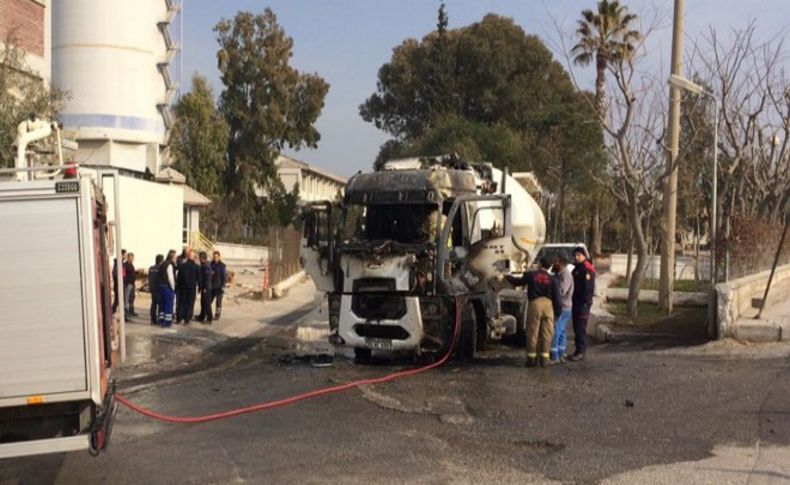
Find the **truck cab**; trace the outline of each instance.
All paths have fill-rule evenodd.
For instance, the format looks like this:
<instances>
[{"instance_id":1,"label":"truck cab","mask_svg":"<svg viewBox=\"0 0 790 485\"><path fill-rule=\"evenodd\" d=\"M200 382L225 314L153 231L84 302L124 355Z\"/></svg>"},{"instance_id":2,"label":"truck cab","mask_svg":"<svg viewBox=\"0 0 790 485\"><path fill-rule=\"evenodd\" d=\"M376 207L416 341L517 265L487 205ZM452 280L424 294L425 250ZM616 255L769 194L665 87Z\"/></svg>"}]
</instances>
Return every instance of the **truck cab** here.
<instances>
[{"instance_id":1,"label":"truck cab","mask_svg":"<svg viewBox=\"0 0 790 485\"><path fill-rule=\"evenodd\" d=\"M490 339L516 333L516 317L502 318L497 297L497 275L510 272L512 264L511 198L509 194L481 191L479 174L469 168L435 167L384 171L356 175L348 182L342 203L321 202L309 205L304 211L302 263L318 289L329 294L330 342L352 347L359 362L369 359L373 351L406 352L420 355L445 353L455 338L456 316L460 315L460 338L455 351L461 357L470 357Z\"/></svg>"}]
</instances>

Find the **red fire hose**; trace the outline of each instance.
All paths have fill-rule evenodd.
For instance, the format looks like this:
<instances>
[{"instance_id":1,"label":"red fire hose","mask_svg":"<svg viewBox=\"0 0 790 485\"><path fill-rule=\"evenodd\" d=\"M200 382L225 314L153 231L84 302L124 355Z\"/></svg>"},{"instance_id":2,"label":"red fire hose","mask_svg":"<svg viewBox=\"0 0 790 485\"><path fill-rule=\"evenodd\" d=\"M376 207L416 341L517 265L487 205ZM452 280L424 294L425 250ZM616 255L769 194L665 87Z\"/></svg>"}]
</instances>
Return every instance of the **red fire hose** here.
<instances>
[{"instance_id":1,"label":"red fire hose","mask_svg":"<svg viewBox=\"0 0 790 485\"><path fill-rule=\"evenodd\" d=\"M455 325L453 339L449 348L442 358L435 362L421 367L391 373L381 377L371 378L354 381L344 384L327 387L295 395L290 397L226 411L202 416L182 417L177 417L160 414L131 402L122 395L116 394L115 399L133 411L150 418L169 423L186 424L202 423L230 418L246 414L283 407L302 401L327 395L338 393L361 386L368 385L380 384L416 375L441 366L446 363L457 343L460 327L461 309L464 303L463 299L456 299L456 308Z\"/></svg>"}]
</instances>

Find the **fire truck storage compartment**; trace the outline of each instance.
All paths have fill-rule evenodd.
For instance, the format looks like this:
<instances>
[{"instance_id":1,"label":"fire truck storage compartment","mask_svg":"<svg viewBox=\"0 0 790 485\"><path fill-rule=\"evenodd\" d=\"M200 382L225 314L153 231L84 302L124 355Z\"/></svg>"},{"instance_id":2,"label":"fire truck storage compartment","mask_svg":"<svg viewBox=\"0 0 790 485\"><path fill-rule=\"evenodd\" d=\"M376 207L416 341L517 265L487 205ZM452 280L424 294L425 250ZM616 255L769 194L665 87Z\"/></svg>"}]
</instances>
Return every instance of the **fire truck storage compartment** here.
<instances>
[{"instance_id":1,"label":"fire truck storage compartment","mask_svg":"<svg viewBox=\"0 0 790 485\"><path fill-rule=\"evenodd\" d=\"M3 363L0 367L0 399L81 391L88 390L81 261L82 257L77 196L62 197L19 200L0 200L0 251L3 261L3 275L0 279L0 353Z\"/></svg>"}]
</instances>

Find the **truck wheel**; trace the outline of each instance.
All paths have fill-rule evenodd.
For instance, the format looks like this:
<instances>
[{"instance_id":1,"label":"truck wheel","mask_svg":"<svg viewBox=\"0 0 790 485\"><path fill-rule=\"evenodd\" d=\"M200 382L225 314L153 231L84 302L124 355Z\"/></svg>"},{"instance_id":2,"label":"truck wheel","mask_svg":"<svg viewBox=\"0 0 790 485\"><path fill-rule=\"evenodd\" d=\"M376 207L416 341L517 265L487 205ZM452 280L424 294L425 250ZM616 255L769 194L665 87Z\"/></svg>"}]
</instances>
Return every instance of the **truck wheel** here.
<instances>
[{"instance_id":1,"label":"truck wheel","mask_svg":"<svg viewBox=\"0 0 790 485\"><path fill-rule=\"evenodd\" d=\"M516 315L517 324L517 328L516 332L513 336L513 342L516 347L522 348L526 348L526 330L527 308L526 302L523 306L523 310L521 313L521 319Z\"/></svg>"},{"instance_id":2,"label":"truck wheel","mask_svg":"<svg viewBox=\"0 0 790 485\"><path fill-rule=\"evenodd\" d=\"M477 320L475 311L472 304L467 304L462 313L461 326L456 356L459 361L469 361L473 359L477 345Z\"/></svg>"},{"instance_id":3,"label":"truck wheel","mask_svg":"<svg viewBox=\"0 0 790 485\"><path fill-rule=\"evenodd\" d=\"M481 352L486 350L486 346L490 330L488 326L485 311L482 307L478 306L474 311L476 320L475 329L475 337L476 341L475 352ZM476 322L480 322L479 326Z\"/></svg>"},{"instance_id":4,"label":"truck wheel","mask_svg":"<svg viewBox=\"0 0 790 485\"><path fill-rule=\"evenodd\" d=\"M371 349L363 348L354 348L354 357L355 355L354 362L357 364L369 364L371 361L372 353Z\"/></svg>"}]
</instances>

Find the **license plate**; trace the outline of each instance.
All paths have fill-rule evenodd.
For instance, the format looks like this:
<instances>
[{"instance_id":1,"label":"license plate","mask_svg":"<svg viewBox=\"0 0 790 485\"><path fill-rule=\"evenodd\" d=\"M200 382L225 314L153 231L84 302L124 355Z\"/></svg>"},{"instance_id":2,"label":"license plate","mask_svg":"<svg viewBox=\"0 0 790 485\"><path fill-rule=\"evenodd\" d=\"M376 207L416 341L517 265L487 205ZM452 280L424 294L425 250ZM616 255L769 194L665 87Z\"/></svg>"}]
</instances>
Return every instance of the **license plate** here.
<instances>
[{"instance_id":1,"label":"license plate","mask_svg":"<svg viewBox=\"0 0 790 485\"><path fill-rule=\"evenodd\" d=\"M373 350L377 350L392 351L392 340L382 339L367 338L366 341L366 346Z\"/></svg>"}]
</instances>

